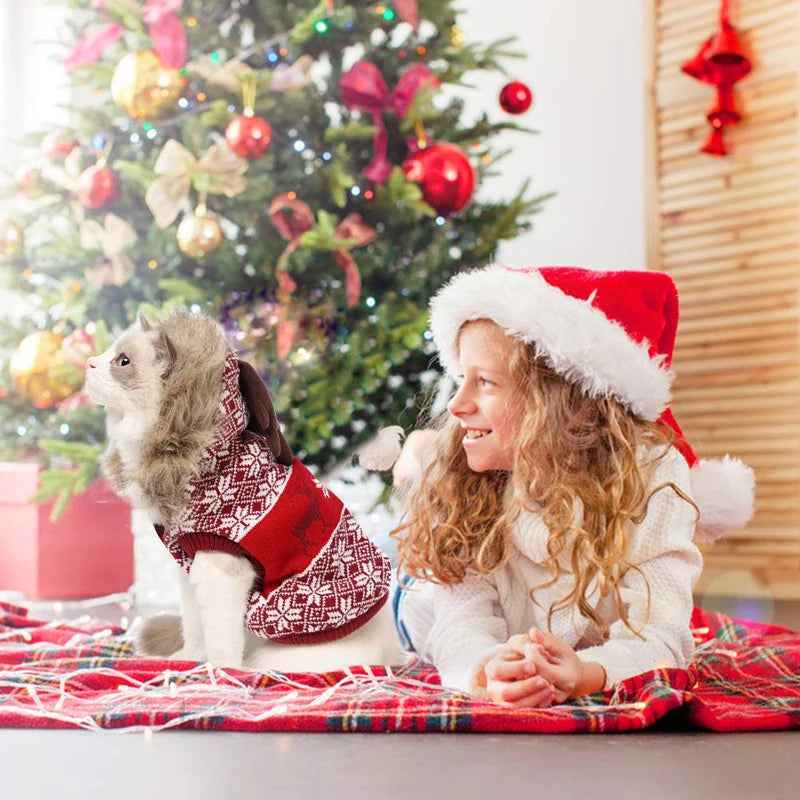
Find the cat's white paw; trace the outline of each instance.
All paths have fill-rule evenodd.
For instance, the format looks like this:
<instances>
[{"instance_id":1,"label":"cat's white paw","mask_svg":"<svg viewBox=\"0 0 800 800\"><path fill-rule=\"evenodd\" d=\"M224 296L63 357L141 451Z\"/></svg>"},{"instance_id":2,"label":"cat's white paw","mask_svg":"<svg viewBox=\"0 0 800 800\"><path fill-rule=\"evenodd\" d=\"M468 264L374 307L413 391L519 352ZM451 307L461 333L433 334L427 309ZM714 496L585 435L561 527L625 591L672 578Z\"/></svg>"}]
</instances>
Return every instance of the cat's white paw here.
<instances>
[{"instance_id":1,"label":"cat's white paw","mask_svg":"<svg viewBox=\"0 0 800 800\"><path fill-rule=\"evenodd\" d=\"M243 669L243 660L242 656L236 656L229 653L215 653L211 652L205 660L214 667L238 669Z\"/></svg>"},{"instance_id":2,"label":"cat's white paw","mask_svg":"<svg viewBox=\"0 0 800 800\"><path fill-rule=\"evenodd\" d=\"M201 662L205 661L205 655L201 648L184 646L168 657L172 660L194 661Z\"/></svg>"}]
</instances>

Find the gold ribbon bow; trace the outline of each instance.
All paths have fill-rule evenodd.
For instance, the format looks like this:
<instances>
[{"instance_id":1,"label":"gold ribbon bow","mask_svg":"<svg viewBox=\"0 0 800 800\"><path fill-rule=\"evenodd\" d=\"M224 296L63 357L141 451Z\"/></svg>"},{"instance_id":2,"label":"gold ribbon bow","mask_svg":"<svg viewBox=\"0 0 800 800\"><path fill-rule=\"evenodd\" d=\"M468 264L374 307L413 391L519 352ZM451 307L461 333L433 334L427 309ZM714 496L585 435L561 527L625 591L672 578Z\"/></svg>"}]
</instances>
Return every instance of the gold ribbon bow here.
<instances>
[{"instance_id":1,"label":"gold ribbon bow","mask_svg":"<svg viewBox=\"0 0 800 800\"><path fill-rule=\"evenodd\" d=\"M314 60L309 54L304 54L291 64L281 63L271 70L260 70L258 75L261 88L278 92L289 92L301 90L311 82L310 72ZM243 61L233 58L223 63L216 63L206 59L191 62L187 67L188 70L200 76L206 81L220 86L233 93L239 93L241 82L257 72Z\"/></svg>"},{"instance_id":2,"label":"gold ribbon bow","mask_svg":"<svg viewBox=\"0 0 800 800\"><path fill-rule=\"evenodd\" d=\"M121 286L131 278L135 271L134 261L123 251L129 246L135 243L138 237L132 226L127 221L112 213L105 215L104 225L93 219L85 220L80 227L80 245L83 250L101 250L107 259L107 262L85 269L86 281L96 289L106 285Z\"/></svg>"},{"instance_id":3,"label":"gold ribbon bow","mask_svg":"<svg viewBox=\"0 0 800 800\"><path fill-rule=\"evenodd\" d=\"M174 139L170 139L165 144L155 163L154 171L159 176L149 187L145 196L145 202L153 214L157 225L163 229L169 226L188 203L190 190L193 186L202 196L206 194L222 194L232 198L246 188L245 174L249 162L234 153L224 144L214 144L198 159L185 147Z\"/></svg>"}]
</instances>

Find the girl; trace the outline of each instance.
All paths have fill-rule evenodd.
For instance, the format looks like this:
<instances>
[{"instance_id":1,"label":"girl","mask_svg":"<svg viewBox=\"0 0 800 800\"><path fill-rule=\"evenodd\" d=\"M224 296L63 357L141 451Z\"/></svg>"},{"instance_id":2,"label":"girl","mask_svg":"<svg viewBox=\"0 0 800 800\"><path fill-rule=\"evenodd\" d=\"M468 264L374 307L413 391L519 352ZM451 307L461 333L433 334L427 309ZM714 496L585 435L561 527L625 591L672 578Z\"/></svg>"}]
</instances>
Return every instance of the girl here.
<instances>
[{"instance_id":1,"label":"girl","mask_svg":"<svg viewBox=\"0 0 800 800\"><path fill-rule=\"evenodd\" d=\"M753 474L744 464L731 458L699 464L667 407L672 374L669 370L678 318L677 291L668 275L652 272L604 272L558 267L518 270L492 266L459 274L441 289L431 303L431 330L444 368L459 386L448 406L449 417L439 430L412 433L395 474L400 475L415 450L424 467L418 485L412 488L403 522L392 534L399 542L400 566L407 574L394 600L399 629L407 644L438 668L443 684L521 707L543 707L605 688L631 676L657 668L686 668L694 653L690 624L693 586L701 570L701 555L692 540L697 531L709 539L746 522L752 514Z\"/></svg>"}]
</instances>

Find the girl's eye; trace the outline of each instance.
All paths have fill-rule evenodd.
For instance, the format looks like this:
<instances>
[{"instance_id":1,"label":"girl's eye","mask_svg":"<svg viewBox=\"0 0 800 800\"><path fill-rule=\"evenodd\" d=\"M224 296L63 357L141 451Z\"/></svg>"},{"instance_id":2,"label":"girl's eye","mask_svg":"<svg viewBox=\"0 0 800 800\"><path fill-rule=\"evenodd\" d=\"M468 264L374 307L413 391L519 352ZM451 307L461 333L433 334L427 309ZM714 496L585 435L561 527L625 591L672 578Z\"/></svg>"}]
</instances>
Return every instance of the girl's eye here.
<instances>
[{"instance_id":1,"label":"girl's eye","mask_svg":"<svg viewBox=\"0 0 800 800\"><path fill-rule=\"evenodd\" d=\"M487 386L493 386L494 382L484 377L479 377L479 381L482 385Z\"/></svg>"},{"instance_id":2,"label":"girl's eye","mask_svg":"<svg viewBox=\"0 0 800 800\"><path fill-rule=\"evenodd\" d=\"M130 359L123 352L115 359L115 363L119 366L122 367L126 366L130 363Z\"/></svg>"}]
</instances>

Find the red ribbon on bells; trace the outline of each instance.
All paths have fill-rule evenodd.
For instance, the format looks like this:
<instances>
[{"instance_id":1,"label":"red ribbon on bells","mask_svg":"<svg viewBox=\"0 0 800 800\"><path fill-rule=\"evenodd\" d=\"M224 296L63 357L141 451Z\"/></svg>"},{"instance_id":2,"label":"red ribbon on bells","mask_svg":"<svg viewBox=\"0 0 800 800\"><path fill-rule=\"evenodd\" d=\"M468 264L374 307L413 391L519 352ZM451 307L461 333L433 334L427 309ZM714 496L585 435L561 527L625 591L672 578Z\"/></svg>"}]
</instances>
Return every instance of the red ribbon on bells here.
<instances>
[{"instance_id":1,"label":"red ribbon on bells","mask_svg":"<svg viewBox=\"0 0 800 800\"><path fill-rule=\"evenodd\" d=\"M288 242L278 259L275 272L280 291L289 297L297 290L298 285L286 268L288 257L299 247L302 235L314 227L315 219L311 208L292 193L285 193L274 197L269 208L269 218L281 237ZM361 292L361 278L356 262L349 249L366 245L377 237L377 231L364 223L359 213L350 213L340 221L334 232L334 240L340 240L347 246L332 251L332 255L344 274L345 292L347 306L352 307L357 303ZM290 319L288 306L285 302L278 313L277 343L279 358L285 358L291 349L298 326L297 322Z\"/></svg>"},{"instance_id":2,"label":"red ribbon on bells","mask_svg":"<svg viewBox=\"0 0 800 800\"><path fill-rule=\"evenodd\" d=\"M377 184L385 182L391 173L392 164L386 156L388 136L382 114L384 110L390 107L398 117L404 117L408 112L418 91L426 86L439 87L439 81L423 63L415 63L405 70L391 94L378 67L369 61L359 60L340 78L339 87L343 101L349 109L355 109L371 114L376 131L373 141L374 156L363 172L364 177Z\"/></svg>"},{"instance_id":3,"label":"red ribbon on bells","mask_svg":"<svg viewBox=\"0 0 800 800\"><path fill-rule=\"evenodd\" d=\"M699 81L716 86L715 102L706 114L712 131L700 151L717 156L727 155L723 132L724 128L740 121L741 115L734 105L733 86L751 71L752 65L742 48L738 34L730 22L730 0L721 0L719 23L719 29L702 44L694 57L683 63L681 70Z\"/></svg>"}]
</instances>

